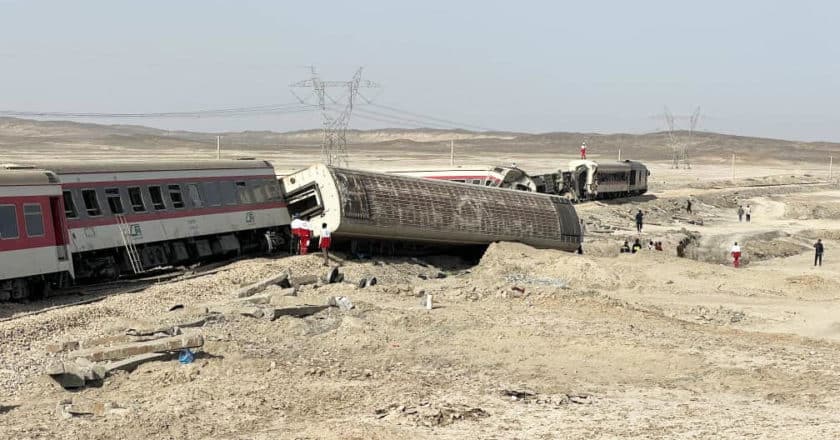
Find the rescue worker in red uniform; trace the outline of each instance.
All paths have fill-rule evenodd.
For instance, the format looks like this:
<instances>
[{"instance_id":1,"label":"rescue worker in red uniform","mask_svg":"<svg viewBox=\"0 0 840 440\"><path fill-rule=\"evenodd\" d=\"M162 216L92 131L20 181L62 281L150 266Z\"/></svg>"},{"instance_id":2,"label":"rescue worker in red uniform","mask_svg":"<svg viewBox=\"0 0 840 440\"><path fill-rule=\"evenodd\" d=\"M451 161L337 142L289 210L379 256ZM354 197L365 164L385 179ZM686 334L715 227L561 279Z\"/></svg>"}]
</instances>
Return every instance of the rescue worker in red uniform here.
<instances>
[{"instance_id":1,"label":"rescue worker in red uniform","mask_svg":"<svg viewBox=\"0 0 840 440\"><path fill-rule=\"evenodd\" d=\"M741 249L737 242L736 241L732 247L731 247L730 251L733 258L733 264L735 268L738 268L740 264L741 250Z\"/></svg>"},{"instance_id":2,"label":"rescue worker in red uniform","mask_svg":"<svg viewBox=\"0 0 840 440\"><path fill-rule=\"evenodd\" d=\"M324 261L323 265L328 267L329 263L329 250L331 243L331 233L326 224L327 223L323 223L321 227L321 233L320 237L319 246L322 252L324 257Z\"/></svg>"},{"instance_id":3,"label":"rescue worker in red uniform","mask_svg":"<svg viewBox=\"0 0 840 440\"><path fill-rule=\"evenodd\" d=\"M586 159L586 143L585 141L581 144L580 149L580 153L581 159Z\"/></svg>"},{"instance_id":4,"label":"rescue worker in red uniform","mask_svg":"<svg viewBox=\"0 0 840 440\"><path fill-rule=\"evenodd\" d=\"M300 219L300 215L296 213L293 215L293 219L290 225L292 240L290 252L292 254L298 254L300 251L300 238L301 236L300 231L304 221Z\"/></svg>"},{"instance_id":5,"label":"rescue worker in red uniform","mask_svg":"<svg viewBox=\"0 0 840 440\"><path fill-rule=\"evenodd\" d=\"M307 255L311 236L311 228L309 222L305 220L301 220L299 231L300 241L300 255Z\"/></svg>"}]
</instances>

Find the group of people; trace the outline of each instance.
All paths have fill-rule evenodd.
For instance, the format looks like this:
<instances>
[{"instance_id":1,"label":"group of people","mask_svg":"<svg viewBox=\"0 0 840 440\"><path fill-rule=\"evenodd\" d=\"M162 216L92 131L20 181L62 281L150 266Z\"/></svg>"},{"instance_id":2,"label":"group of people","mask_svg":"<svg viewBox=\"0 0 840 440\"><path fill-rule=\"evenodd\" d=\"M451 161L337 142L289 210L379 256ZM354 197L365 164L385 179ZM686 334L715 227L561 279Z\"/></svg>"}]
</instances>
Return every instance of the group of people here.
<instances>
[{"instance_id":1,"label":"group of people","mask_svg":"<svg viewBox=\"0 0 840 440\"><path fill-rule=\"evenodd\" d=\"M738 214L739 222L746 220L746 222L751 222L751 206L747 205L745 209L743 205L740 205L737 212Z\"/></svg>"},{"instance_id":2,"label":"group of people","mask_svg":"<svg viewBox=\"0 0 840 440\"><path fill-rule=\"evenodd\" d=\"M312 233L312 229L310 224L307 220L301 219L300 214L294 214L293 219L290 225L292 237L291 254L307 255L309 249ZM319 249L323 252L325 266L329 264L329 250L331 243L331 233L326 223L322 223L319 244Z\"/></svg>"},{"instance_id":3,"label":"group of people","mask_svg":"<svg viewBox=\"0 0 840 440\"><path fill-rule=\"evenodd\" d=\"M620 249L620 253L629 253L634 254L643 249L640 239L636 238L632 246L631 247L629 243L626 239ZM657 241L655 242L651 240L648 244L648 250L663 251L662 241Z\"/></svg>"},{"instance_id":4,"label":"group of people","mask_svg":"<svg viewBox=\"0 0 840 440\"><path fill-rule=\"evenodd\" d=\"M821 266L824 252L824 245L820 238L813 246L815 250L814 266ZM730 253L733 259L733 266L737 268L740 266L740 260L742 253L740 245L736 241L730 249Z\"/></svg>"}]
</instances>

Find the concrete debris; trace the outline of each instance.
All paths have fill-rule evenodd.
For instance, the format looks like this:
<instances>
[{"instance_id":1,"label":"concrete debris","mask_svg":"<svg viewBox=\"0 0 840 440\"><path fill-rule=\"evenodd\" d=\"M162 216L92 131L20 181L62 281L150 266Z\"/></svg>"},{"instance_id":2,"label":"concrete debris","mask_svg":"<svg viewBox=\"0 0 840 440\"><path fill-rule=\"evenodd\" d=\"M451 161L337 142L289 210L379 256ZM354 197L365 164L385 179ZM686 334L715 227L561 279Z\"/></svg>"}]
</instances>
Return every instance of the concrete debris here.
<instances>
[{"instance_id":1,"label":"concrete debris","mask_svg":"<svg viewBox=\"0 0 840 440\"><path fill-rule=\"evenodd\" d=\"M81 416L101 416L125 412L127 410L112 402L100 402L78 399L65 399L58 403L56 411L59 417L65 419Z\"/></svg>"},{"instance_id":2,"label":"concrete debris","mask_svg":"<svg viewBox=\"0 0 840 440\"><path fill-rule=\"evenodd\" d=\"M432 405L427 402L423 402L416 406L411 406L392 404L385 408L377 409L374 413L377 418L382 419L389 419L399 417L408 419L414 424L418 426L436 427L441 426L447 426L459 421L470 420L476 420L488 417L491 415L481 408L460 404L444 404L440 406L436 406Z\"/></svg>"},{"instance_id":3,"label":"concrete debris","mask_svg":"<svg viewBox=\"0 0 840 440\"><path fill-rule=\"evenodd\" d=\"M143 363L162 360L167 360L172 357L172 353L148 353L134 356L118 361L110 362L104 365L109 374L114 371L119 370L131 372Z\"/></svg>"},{"instance_id":4,"label":"concrete debris","mask_svg":"<svg viewBox=\"0 0 840 440\"><path fill-rule=\"evenodd\" d=\"M140 336L153 336L164 335L175 336L181 334L181 329L186 328L202 327L208 320L207 316L193 320L172 325L155 326L132 328L126 329L126 335L139 337Z\"/></svg>"},{"instance_id":5,"label":"concrete debris","mask_svg":"<svg viewBox=\"0 0 840 440\"><path fill-rule=\"evenodd\" d=\"M321 311L326 310L330 306L312 305L299 305L301 306L264 309L264 317L272 321L282 316L289 316L301 318L313 315Z\"/></svg>"},{"instance_id":6,"label":"concrete debris","mask_svg":"<svg viewBox=\"0 0 840 440\"><path fill-rule=\"evenodd\" d=\"M352 301L348 298L344 296L337 296L333 297L329 297L327 302L329 306L333 307L337 307L343 311L348 311L354 308Z\"/></svg>"},{"instance_id":7,"label":"concrete debris","mask_svg":"<svg viewBox=\"0 0 840 440\"><path fill-rule=\"evenodd\" d=\"M310 285L315 284L319 282L319 277L316 275L304 275L300 276L297 276L291 279L289 287L293 287L298 288L303 285ZM286 285L282 287L287 287Z\"/></svg>"},{"instance_id":8,"label":"concrete debris","mask_svg":"<svg viewBox=\"0 0 840 440\"><path fill-rule=\"evenodd\" d=\"M560 406L571 404L592 404L595 398L589 394L570 394L548 395L542 395L530 390L504 389L500 391L503 396L513 401L529 404L536 404Z\"/></svg>"},{"instance_id":9,"label":"concrete debris","mask_svg":"<svg viewBox=\"0 0 840 440\"><path fill-rule=\"evenodd\" d=\"M80 347L80 343L77 341L66 341L64 342L47 344L46 349L47 353L57 353L67 351L78 350Z\"/></svg>"},{"instance_id":10,"label":"concrete debris","mask_svg":"<svg viewBox=\"0 0 840 440\"><path fill-rule=\"evenodd\" d=\"M238 299L237 301L244 303L257 304L270 304L275 297L297 296L297 287L284 288L276 287L272 289L267 289L266 292L248 297Z\"/></svg>"},{"instance_id":11,"label":"concrete debris","mask_svg":"<svg viewBox=\"0 0 840 440\"><path fill-rule=\"evenodd\" d=\"M262 291L267 287L271 285L281 284L283 282L289 279L290 274L288 270L283 273L269 277L257 282L244 287L235 291L233 296L240 298L248 297Z\"/></svg>"},{"instance_id":12,"label":"concrete debris","mask_svg":"<svg viewBox=\"0 0 840 440\"><path fill-rule=\"evenodd\" d=\"M93 361L118 360L141 354L157 352L170 352L177 351L184 348L194 348L201 347L204 342L202 335L197 333L176 336L157 339L149 341L123 344L110 347L103 347L78 350L69 354L69 358L73 359L82 357Z\"/></svg>"},{"instance_id":13,"label":"concrete debris","mask_svg":"<svg viewBox=\"0 0 840 440\"><path fill-rule=\"evenodd\" d=\"M568 289L569 287L568 281L559 278L535 277L530 277L523 274L516 273L505 276L504 278L507 282L514 283L518 283L556 287L564 289Z\"/></svg>"},{"instance_id":14,"label":"concrete debris","mask_svg":"<svg viewBox=\"0 0 840 440\"><path fill-rule=\"evenodd\" d=\"M326 284L330 284L334 283L339 282L339 276L341 275L338 267L334 265L327 273L324 277L324 281Z\"/></svg>"}]
</instances>

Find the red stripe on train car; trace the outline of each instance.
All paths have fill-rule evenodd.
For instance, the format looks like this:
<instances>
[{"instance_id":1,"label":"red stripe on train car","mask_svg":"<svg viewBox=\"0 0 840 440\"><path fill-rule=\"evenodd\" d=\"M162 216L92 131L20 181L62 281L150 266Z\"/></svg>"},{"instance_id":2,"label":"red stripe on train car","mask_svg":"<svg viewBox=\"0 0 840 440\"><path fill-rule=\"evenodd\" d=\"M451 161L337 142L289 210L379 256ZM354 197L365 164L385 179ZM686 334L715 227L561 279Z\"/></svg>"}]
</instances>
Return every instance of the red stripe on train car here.
<instances>
[{"instance_id":1,"label":"red stripe on train car","mask_svg":"<svg viewBox=\"0 0 840 440\"><path fill-rule=\"evenodd\" d=\"M125 221L131 223L189 217L226 213L243 212L272 209L284 208L288 205L283 202L276 202L248 205L241 205L226 207L211 207L196 209L190 209L172 210L171 208L166 211L156 212L130 214L125 216ZM118 223L116 218L110 217L100 217L89 219L68 219L68 228L73 229L109 225L115 225Z\"/></svg>"},{"instance_id":2,"label":"red stripe on train car","mask_svg":"<svg viewBox=\"0 0 840 440\"><path fill-rule=\"evenodd\" d=\"M203 176L188 178L158 178L127 180L111 180L88 182L63 182L61 186L68 189L77 188L106 187L139 185L162 184L173 184L196 183L216 181L239 180L270 179L275 181L276 177L274 174L262 174L260 175L232 176ZM59 175L60 178L64 176L76 176L76 174L68 174L64 175ZM126 174L124 173L113 173L116 174Z\"/></svg>"}]
</instances>

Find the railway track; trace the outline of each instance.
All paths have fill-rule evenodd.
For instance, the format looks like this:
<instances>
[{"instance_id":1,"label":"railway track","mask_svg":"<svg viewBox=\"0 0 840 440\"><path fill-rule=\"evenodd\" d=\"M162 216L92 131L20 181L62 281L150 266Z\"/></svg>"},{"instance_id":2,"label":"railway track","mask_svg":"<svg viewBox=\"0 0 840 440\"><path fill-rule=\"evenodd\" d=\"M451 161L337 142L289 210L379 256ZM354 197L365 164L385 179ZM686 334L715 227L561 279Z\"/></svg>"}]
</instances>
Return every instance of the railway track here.
<instances>
[{"instance_id":1,"label":"railway track","mask_svg":"<svg viewBox=\"0 0 840 440\"><path fill-rule=\"evenodd\" d=\"M80 286L55 291L50 297L25 303L8 303L21 310L9 312L10 316L0 317L0 323L19 319L65 308L95 303L113 295L134 293L142 291L154 285L168 282L182 281L213 274L228 270L224 267L240 259L211 264L201 269L183 269L170 271L147 277L130 279ZM54 304L45 307L46 304ZM82 295L80 299L75 298Z\"/></svg>"}]
</instances>

